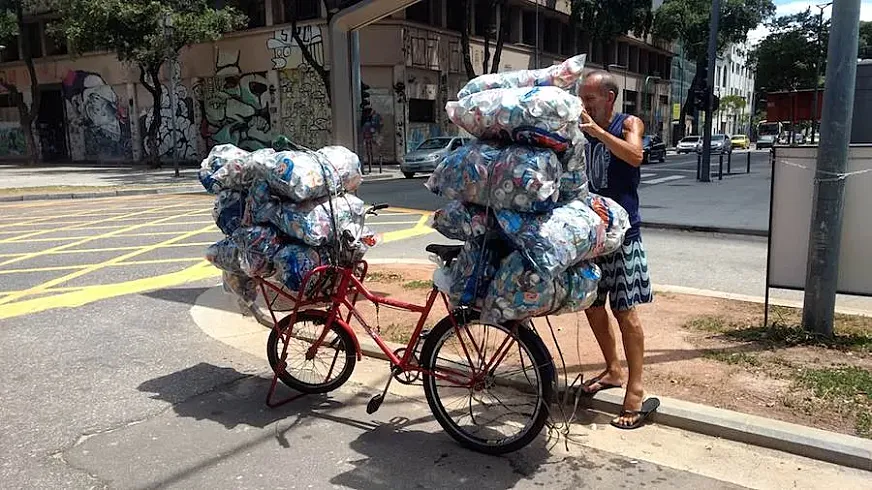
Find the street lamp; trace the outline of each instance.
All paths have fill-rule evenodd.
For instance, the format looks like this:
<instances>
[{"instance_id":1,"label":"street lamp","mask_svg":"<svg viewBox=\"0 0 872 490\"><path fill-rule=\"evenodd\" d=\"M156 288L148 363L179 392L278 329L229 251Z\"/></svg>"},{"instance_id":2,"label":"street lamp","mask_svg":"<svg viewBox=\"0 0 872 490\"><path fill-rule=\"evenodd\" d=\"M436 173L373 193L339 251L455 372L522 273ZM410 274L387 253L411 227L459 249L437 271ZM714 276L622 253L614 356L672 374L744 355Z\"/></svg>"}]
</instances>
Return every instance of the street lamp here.
<instances>
[{"instance_id":1,"label":"street lamp","mask_svg":"<svg viewBox=\"0 0 872 490\"><path fill-rule=\"evenodd\" d=\"M654 128L654 110L656 94L656 84L660 82L662 78L658 76L646 76L643 86L643 94L645 94L647 90L647 87L650 81L654 81L655 85L655 91L649 104L649 116L651 124L649 128ZM649 133L652 134L657 134L655 133Z\"/></svg>"},{"instance_id":2,"label":"street lamp","mask_svg":"<svg viewBox=\"0 0 872 490\"><path fill-rule=\"evenodd\" d=\"M625 98L626 90L626 83L628 67L626 65L614 64L609 64L606 68L608 72L613 68L618 69L623 71L623 75L624 80L623 84L621 97L622 103L622 112L626 111L626 102Z\"/></svg>"},{"instance_id":3,"label":"street lamp","mask_svg":"<svg viewBox=\"0 0 872 490\"><path fill-rule=\"evenodd\" d=\"M812 114L811 144L815 144L815 136L818 116L818 95L819 87L820 67L821 63L820 60L822 48L821 42L823 19L823 13L824 9L832 5L833 1L828 3L814 6L820 10L819 14L816 44L815 63L815 71Z\"/></svg>"}]
</instances>

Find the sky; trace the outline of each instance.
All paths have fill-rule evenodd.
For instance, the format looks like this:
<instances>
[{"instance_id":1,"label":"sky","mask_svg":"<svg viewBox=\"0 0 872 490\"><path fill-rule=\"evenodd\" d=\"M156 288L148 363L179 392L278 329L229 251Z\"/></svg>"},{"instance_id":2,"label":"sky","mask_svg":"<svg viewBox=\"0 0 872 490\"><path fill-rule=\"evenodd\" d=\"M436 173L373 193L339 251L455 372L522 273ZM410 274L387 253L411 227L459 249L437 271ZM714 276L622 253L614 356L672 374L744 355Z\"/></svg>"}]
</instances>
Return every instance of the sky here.
<instances>
[{"instance_id":1,"label":"sky","mask_svg":"<svg viewBox=\"0 0 872 490\"><path fill-rule=\"evenodd\" d=\"M828 2L825 0L814 1L800 0L774 0L776 5L777 11L776 16L780 16L793 14L801 12L811 6L813 14L820 11L813 5L821 5ZM861 0L861 10L860 19L864 21L872 21L872 0ZM760 26L749 33L749 41L753 44L764 38L767 35L768 31L764 26ZM830 17L831 7L824 9L824 18Z\"/></svg>"}]
</instances>

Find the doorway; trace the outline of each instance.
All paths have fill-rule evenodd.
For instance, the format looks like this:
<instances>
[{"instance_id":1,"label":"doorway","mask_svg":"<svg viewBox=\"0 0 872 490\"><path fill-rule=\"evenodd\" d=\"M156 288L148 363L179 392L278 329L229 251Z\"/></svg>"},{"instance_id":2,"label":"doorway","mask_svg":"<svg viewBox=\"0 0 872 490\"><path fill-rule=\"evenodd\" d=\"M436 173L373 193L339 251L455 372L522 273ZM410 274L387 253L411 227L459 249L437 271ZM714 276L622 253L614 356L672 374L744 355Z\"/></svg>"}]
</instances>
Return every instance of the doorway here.
<instances>
[{"instance_id":1,"label":"doorway","mask_svg":"<svg viewBox=\"0 0 872 490\"><path fill-rule=\"evenodd\" d=\"M41 99L36 125L39 136L42 155L42 160L46 162L55 162L69 159L69 155L66 134L64 100L60 86L40 87Z\"/></svg>"}]
</instances>

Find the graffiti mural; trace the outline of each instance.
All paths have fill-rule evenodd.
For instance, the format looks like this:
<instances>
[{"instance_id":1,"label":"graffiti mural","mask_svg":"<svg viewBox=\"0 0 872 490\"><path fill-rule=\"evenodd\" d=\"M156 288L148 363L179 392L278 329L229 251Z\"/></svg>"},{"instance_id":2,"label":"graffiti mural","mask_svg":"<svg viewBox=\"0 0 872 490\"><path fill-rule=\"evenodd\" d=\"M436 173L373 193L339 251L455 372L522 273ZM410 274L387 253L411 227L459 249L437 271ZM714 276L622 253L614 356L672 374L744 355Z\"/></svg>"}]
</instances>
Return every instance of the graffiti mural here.
<instances>
[{"instance_id":1,"label":"graffiti mural","mask_svg":"<svg viewBox=\"0 0 872 490\"><path fill-rule=\"evenodd\" d=\"M202 80L195 88L195 95L201 106L202 118L201 133L209 146L229 143L250 151L269 147L273 137L270 116L271 87L264 72L256 73L242 73L238 63L239 51L230 53L219 52L216 69L218 76Z\"/></svg>"},{"instance_id":2,"label":"graffiti mural","mask_svg":"<svg viewBox=\"0 0 872 490\"><path fill-rule=\"evenodd\" d=\"M69 123L70 141L73 156L82 155L87 159L115 159L132 158L131 148L130 123L126 105L119 102L119 97L99 74L82 71L69 71L63 82L63 91Z\"/></svg>"},{"instance_id":3,"label":"graffiti mural","mask_svg":"<svg viewBox=\"0 0 872 490\"><path fill-rule=\"evenodd\" d=\"M274 69L281 69L296 68L305 63L302 53L293 36L293 31L289 28L277 30L267 42L267 49L271 51ZM324 66L325 61L324 50L324 44L321 26L312 25L308 26L297 27L297 32L300 38L307 47L313 58L319 65Z\"/></svg>"},{"instance_id":4,"label":"graffiti mural","mask_svg":"<svg viewBox=\"0 0 872 490\"><path fill-rule=\"evenodd\" d=\"M279 72L281 104L281 115L282 133L294 141L311 148L320 148L331 143L332 119L329 101L323 81L318 74L310 65L303 63L296 68L283 70Z\"/></svg>"},{"instance_id":5,"label":"graffiti mural","mask_svg":"<svg viewBox=\"0 0 872 490\"><path fill-rule=\"evenodd\" d=\"M25 137L22 130L18 124L14 124L7 127L0 127L0 157L13 156L21 156L26 154L26 144Z\"/></svg>"},{"instance_id":6,"label":"graffiti mural","mask_svg":"<svg viewBox=\"0 0 872 490\"><path fill-rule=\"evenodd\" d=\"M163 85L163 89L160 104L160 125L158 130L159 154L161 159L169 159L172 155L173 136L172 131L172 118L175 114L176 134L175 138L177 151L175 156L182 160L193 160L197 158L197 129L195 123L194 102L185 86L178 84L176 88L176 107L173 111L169 85ZM147 132L148 128L151 124L154 117L154 108L152 107L143 112L140 118L140 126L143 132ZM145 154L150 156L150 149L147 141L143 140Z\"/></svg>"}]
</instances>

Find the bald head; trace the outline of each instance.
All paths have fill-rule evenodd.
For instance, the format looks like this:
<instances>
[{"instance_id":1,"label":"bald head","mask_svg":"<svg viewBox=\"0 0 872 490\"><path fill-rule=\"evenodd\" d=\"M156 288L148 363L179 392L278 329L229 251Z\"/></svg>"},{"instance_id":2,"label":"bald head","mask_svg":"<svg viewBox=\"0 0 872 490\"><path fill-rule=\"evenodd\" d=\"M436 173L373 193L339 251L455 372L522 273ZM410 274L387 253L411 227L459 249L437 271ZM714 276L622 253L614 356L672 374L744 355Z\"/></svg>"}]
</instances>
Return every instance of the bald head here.
<instances>
[{"instance_id":1,"label":"bald head","mask_svg":"<svg viewBox=\"0 0 872 490\"><path fill-rule=\"evenodd\" d=\"M581 96L585 109L590 115L596 123L602 127L607 127L612 117L615 102L619 93L619 88L612 74L606 71L597 70L588 74L585 78L582 85Z\"/></svg>"}]
</instances>

